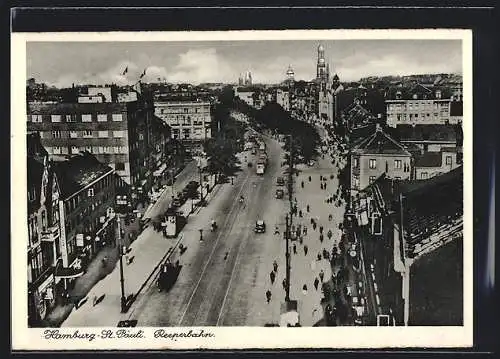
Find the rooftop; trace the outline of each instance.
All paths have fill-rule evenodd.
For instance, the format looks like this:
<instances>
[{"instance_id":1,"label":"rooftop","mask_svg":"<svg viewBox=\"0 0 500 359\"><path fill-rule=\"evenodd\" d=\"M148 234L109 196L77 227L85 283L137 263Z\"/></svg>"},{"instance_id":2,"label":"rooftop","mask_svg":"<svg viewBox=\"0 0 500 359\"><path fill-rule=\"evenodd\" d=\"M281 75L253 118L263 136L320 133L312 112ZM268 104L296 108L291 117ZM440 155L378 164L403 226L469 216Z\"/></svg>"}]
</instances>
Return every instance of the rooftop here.
<instances>
[{"instance_id":1,"label":"rooftop","mask_svg":"<svg viewBox=\"0 0 500 359\"><path fill-rule=\"evenodd\" d=\"M54 170L58 178L61 192L62 198L66 199L77 192L81 190L105 174L112 171L112 168L99 162L94 156L89 153L85 152L64 161L58 162L54 162Z\"/></svg>"},{"instance_id":2,"label":"rooftop","mask_svg":"<svg viewBox=\"0 0 500 359\"><path fill-rule=\"evenodd\" d=\"M440 152L426 152L422 155L421 155L415 159L415 167L441 167L442 163L442 153Z\"/></svg>"},{"instance_id":3,"label":"rooftop","mask_svg":"<svg viewBox=\"0 0 500 359\"><path fill-rule=\"evenodd\" d=\"M456 239L421 257L412 265L410 291L410 325L450 325L459 326L463 325L463 239Z\"/></svg>"},{"instance_id":4,"label":"rooftop","mask_svg":"<svg viewBox=\"0 0 500 359\"><path fill-rule=\"evenodd\" d=\"M407 243L411 252L411 247L418 243L424 238L428 238L430 234L443 224L463 216L463 168L460 166L454 170L427 180L417 181L412 181L402 186L403 200L403 226Z\"/></svg>"},{"instance_id":5,"label":"rooftop","mask_svg":"<svg viewBox=\"0 0 500 359\"><path fill-rule=\"evenodd\" d=\"M392 130L391 134L400 141L439 141L456 142L457 138L460 134L461 129L460 126L453 125L429 124L422 125L416 124L418 125L397 125L395 129Z\"/></svg>"},{"instance_id":6,"label":"rooftop","mask_svg":"<svg viewBox=\"0 0 500 359\"><path fill-rule=\"evenodd\" d=\"M404 147L385 132L377 125L375 132L370 136L361 141L354 147L353 152L360 154L395 154L399 155L412 156Z\"/></svg>"},{"instance_id":7,"label":"rooftop","mask_svg":"<svg viewBox=\"0 0 500 359\"><path fill-rule=\"evenodd\" d=\"M40 205L40 198L42 181L42 177L44 169L44 164L38 161L34 158L29 156L27 159L27 186L29 191L35 190L35 201L31 202L28 202L28 213L32 213L38 209Z\"/></svg>"}]
</instances>

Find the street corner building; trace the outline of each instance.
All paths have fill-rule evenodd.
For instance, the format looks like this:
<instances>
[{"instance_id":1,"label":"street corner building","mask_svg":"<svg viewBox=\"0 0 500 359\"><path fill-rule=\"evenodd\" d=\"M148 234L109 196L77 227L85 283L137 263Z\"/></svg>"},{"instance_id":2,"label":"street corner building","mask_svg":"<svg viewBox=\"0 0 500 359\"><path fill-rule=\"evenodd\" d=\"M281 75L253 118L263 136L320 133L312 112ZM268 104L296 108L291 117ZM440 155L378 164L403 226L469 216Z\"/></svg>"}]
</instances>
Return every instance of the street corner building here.
<instances>
[{"instance_id":1,"label":"street corner building","mask_svg":"<svg viewBox=\"0 0 500 359\"><path fill-rule=\"evenodd\" d=\"M458 326L463 325L463 170L461 166L451 171L427 180L413 181L390 178L383 174L375 181L354 197L350 214L351 234L357 238L364 250L369 292L376 317L372 318L379 325L419 325Z\"/></svg>"},{"instance_id":2,"label":"street corner building","mask_svg":"<svg viewBox=\"0 0 500 359\"><path fill-rule=\"evenodd\" d=\"M41 146L38 134L28 134L27 172L28 176L28 300L28 325L39 326L51 309L65 301L75 279L83 275L87 265L102 247L114 244L115 238L113 220L114 216L115 188L116 179L113 168L101 163L92 154L84 153L68 158L49 157L48 152Z\"/></svg>"},{"instance_id":3,"label":"street corner building","mask_svg":"<svg viewBox=\"0 0 500 359\"><path fill-rule=\"evenodd\" d=\"M181 145L171 138L171 128L155 115L152 94L136 89L121 89L109 87L88 87L83 94L80 89L72 88L67 98L45 99L41 101L35 97L28 101L27 131L39 133L41 143L46 149L50 156L70 156L85 151L91 153L101 162L110 166L121 179L119 186L126 201L133 207L138 203L145 203L148 199L175 171L177 154L182 152Z\"/></svg>"}]
</instances>

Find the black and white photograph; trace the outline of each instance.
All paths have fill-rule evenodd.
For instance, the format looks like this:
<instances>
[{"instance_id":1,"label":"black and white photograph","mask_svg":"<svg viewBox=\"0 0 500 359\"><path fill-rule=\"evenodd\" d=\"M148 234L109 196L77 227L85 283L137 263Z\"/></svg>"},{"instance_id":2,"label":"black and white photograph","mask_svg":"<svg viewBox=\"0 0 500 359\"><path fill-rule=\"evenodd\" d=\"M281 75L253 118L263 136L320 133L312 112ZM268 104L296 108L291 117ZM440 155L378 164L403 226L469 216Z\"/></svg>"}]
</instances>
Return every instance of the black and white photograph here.
<instances>
[{"instance_id":1,"label":"black and white photograph","mask_svg":"<svg viewBox=\"0 0 500 359\"><path fill-rule=\"evenodd\" d=\"M471 135L472 119L470 34L465 30L390 31L332 31L253 31L223 34L219 32L162 34L26 34L19 38L16 110L12 112L15 172L17 200L13 250L15 289L12 314L19 328L31 332L43 348L62 345L65 338L73 346L98 345L107 327L109 338L163 340L149 348L161 348L174 328L196 338L198 347L211 347L200 341L233 336L236 343L265 339L272 348L272 326L293 345L306 346L336 336L339 345L356 343L357 332L389 341L405 337L409 340L442 340L439 344L470 339L472 319ZM447 335L447 330L459 330L460 335ZM298 328L310 328L305 337ZM86 339L94 329L96 340ZM195 345L185 339L181 346Z\"/></svg>"}]
</instances>

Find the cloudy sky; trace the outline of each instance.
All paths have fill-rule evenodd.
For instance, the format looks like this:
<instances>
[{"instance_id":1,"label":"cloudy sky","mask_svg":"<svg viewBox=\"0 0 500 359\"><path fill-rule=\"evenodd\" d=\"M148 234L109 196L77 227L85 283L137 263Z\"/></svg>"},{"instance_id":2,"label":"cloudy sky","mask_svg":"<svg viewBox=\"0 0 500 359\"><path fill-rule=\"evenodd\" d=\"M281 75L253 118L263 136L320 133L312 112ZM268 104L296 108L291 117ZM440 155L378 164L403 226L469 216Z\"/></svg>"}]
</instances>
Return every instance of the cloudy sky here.
<instances>
[{"instance_id":1,"label":"cloudy sky","mask_svg":"<svg viewBox=\"0 0 500 359\"><path fill-rule=\"evenodd\" d=\"M195 84L205 82L236 82L240 73L250 70L255 83L276 83L284 80L286 69L290 65L294 68L296 79L309 80L315 77L317 53L317 46L321 43L325 48L325 56L332 72L336 72L342 81L355 81L362 77L374 75L399 75L429 73L462 73L462 49L460 40L326 40L322 41L240 41L204 42L28 42L27 47L27 76L48 84L59 86L69 86L73 83L104 84L108 83L125 84L136 81L143 70L147 69L144 81L157 81L159 77L173 83L186 82ZM121 75L127 66L127 75Z\"/></svg>"}]
</instances>

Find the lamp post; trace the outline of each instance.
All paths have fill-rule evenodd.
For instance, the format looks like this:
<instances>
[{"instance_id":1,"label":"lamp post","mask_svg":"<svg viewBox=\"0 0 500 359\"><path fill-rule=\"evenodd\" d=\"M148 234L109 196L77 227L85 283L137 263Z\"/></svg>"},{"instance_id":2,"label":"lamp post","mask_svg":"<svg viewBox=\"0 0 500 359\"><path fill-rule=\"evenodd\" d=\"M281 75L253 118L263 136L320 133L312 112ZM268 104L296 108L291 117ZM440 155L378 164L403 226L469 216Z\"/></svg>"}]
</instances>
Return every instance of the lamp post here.
<instances>
[{"instance_id":1,"label":"lamp post","mask_svg":"<svg viewBox=\"0 0 500 359\"><path fill-rule=\"evenodd\" d=\"M123 247L121 231L121 217L118 213L116 216L117 220L117 226L119 242L118 248L119 252L119 256L120 276L121 300L121 312L124 313L127 311L127 301L125 295L124 281L123 260Z\"/></svg>"}]
</instances>

